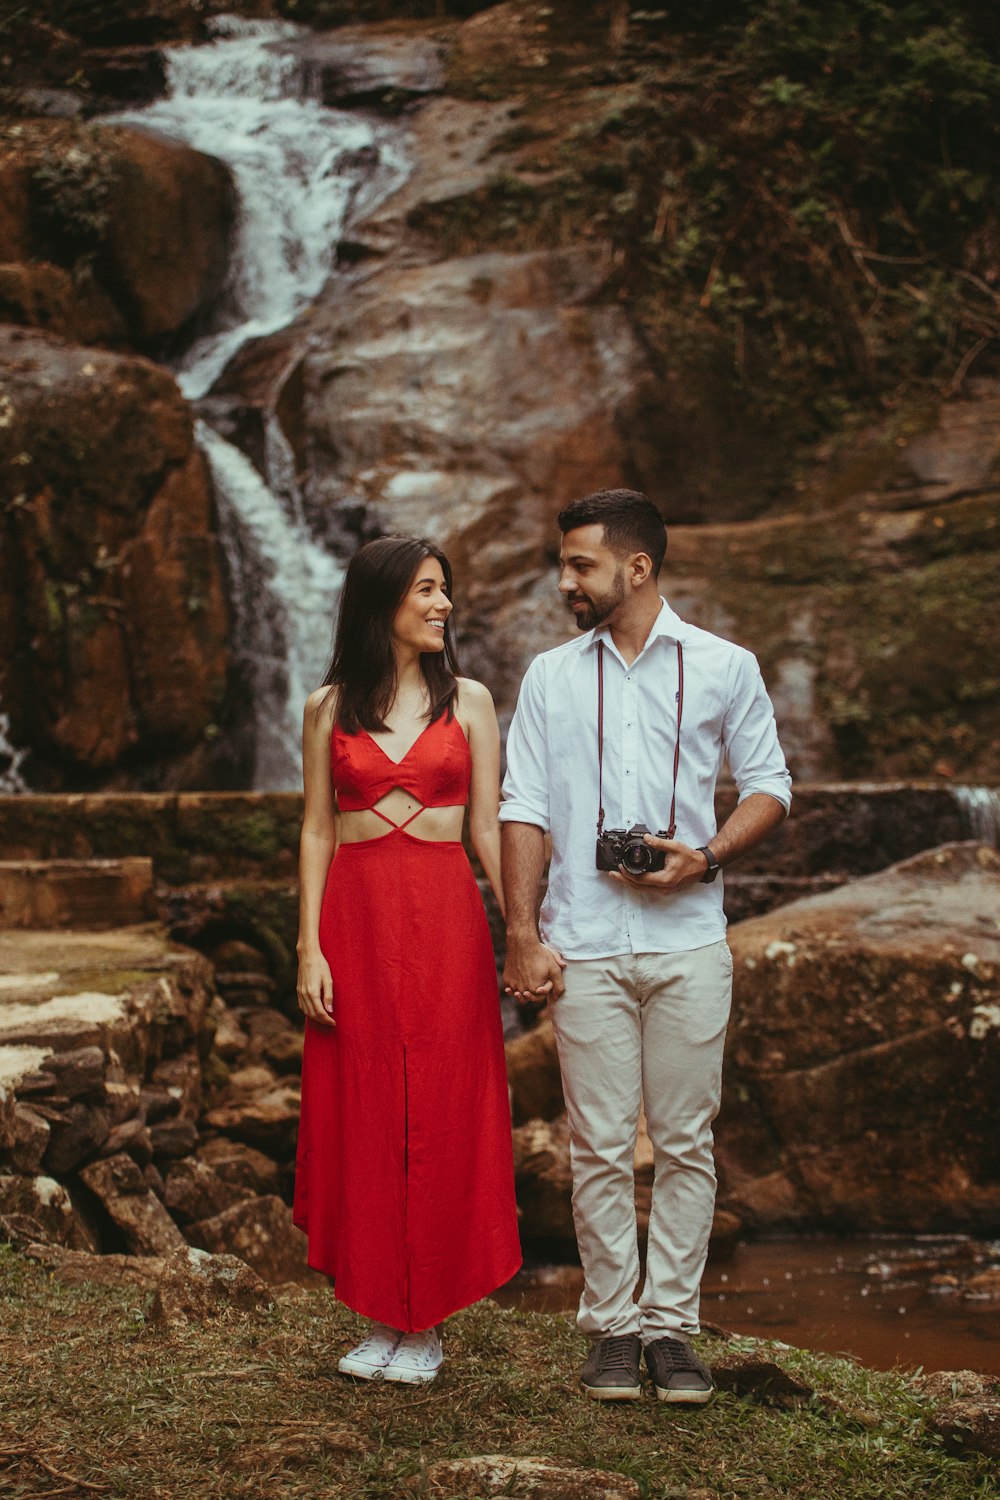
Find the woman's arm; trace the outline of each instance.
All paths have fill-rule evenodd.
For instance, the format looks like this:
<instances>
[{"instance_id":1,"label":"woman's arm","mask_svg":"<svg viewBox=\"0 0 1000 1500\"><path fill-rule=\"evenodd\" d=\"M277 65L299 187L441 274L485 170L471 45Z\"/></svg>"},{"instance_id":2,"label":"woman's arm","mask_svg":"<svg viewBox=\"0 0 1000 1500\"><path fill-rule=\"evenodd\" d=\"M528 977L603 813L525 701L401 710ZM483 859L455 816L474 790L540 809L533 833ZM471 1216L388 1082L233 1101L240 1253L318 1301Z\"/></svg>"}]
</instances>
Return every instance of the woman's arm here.
<instances>
[{"instance_id":1,"label":"woman's arm","mask_svg":"<svg viewBox=\"0 0 1000 1500\"><path fill-rule=\"evenodd\" d=\"M322 900L330 864L336 849L336 810L330 774L330 738L334 708L326 688L311 694L305 708L303 730L304 817L300 842L299 876L300 880L299 925L297 948L299 961L297 991L299 1006L307 1018L326 1026L332 1026L332 975L319 943L319 923Z\"/></svg>"},{"instance_id":2,"label":"woman's arm","mask_svg":"<svg viewBox=\"0 0 1000 1500\"><path fill-rule=\"evenodd\" d=\"M458 716L469 741L472 761L469 808L469 821L472 846L495 895L503 915L504 909L500 862L499 803L500 735L492 698L486 686L469 679L460 679Z\"/></svg>"}]
</instances>

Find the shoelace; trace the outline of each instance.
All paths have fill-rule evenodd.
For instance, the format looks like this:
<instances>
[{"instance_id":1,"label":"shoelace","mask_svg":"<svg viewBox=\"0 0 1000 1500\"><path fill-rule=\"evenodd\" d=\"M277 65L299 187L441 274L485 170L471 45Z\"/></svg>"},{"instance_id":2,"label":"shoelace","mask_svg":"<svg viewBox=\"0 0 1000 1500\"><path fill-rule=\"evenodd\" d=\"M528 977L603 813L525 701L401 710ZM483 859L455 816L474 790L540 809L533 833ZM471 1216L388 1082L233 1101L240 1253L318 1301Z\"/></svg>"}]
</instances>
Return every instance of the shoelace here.
<instances>
[{"instance_id":1,"label":"shoelace","mask_svg":"<svg viewBox=\"0 0 1000 1500\"><path fill-rule=\"evenodd\" d=\"M612 1337L602 1342L600 1356L600 1366L602 1371L620 1371L634 1375L635 1357L634 1335L621 1335Z\"/></svg>"},{"instance_id":2,"label":"shoelace","mask_svg":"<svg viewBox=\"0 0 1000 1500\"><path fill-rule=\"evenodd\" d=\"M384 1350L394 1347L394 1342L390 1336L380 1333L368 1335L355 1352L360 1355L370 1353L380 1353Z\"/></svg>"},{"instance_id":3,"label":"shoelace","mask_svg":"<svg viewBox=\"0 0 1000 1500\"><path fill-rule=\"evenodd\" d=\"M665 1358L670 1367L672 1373L701 1373L690 1348L681 1340L676 1340L668 1337L664 1337L656 1341L657 1347L657 1354Z\"/></svg>"},{"instance_id":4,"label":"shoelace","mask_svg":"<svg viewBox=\"0 0 1000 1500\"><path fill-rule=\"evenodd\" d=\"M437 1347L425 1339L423 1335L405 1335L397 1346L396 1353L405 1353L414 1363L428 1365L432 1362L437 1352Z\"/></svg>"}]
</instances>

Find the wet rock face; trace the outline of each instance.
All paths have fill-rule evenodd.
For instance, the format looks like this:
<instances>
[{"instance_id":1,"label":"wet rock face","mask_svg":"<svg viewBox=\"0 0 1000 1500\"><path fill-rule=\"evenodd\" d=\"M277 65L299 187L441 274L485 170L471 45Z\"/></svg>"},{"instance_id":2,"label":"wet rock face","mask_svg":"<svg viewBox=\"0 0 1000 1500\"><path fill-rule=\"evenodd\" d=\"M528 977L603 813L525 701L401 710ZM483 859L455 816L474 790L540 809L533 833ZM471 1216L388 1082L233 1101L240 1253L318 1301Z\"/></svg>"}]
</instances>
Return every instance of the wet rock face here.
<instances>
[{"instance_id":1,"label":"wet rock face","mask_svg":"<svg viewBox=\"0 0 1000 1500\"><path fill-rule=\"evenodd\" d=\"M1000 602L996 513L1000 467L1000 401L994 381L968 379L962 396L898 434L898 426L865 433L835 458L822 452L793 492L774 495L781 437L738 414L731 378L732 350L716 351L705 328L678 328L666 369L651 359L629 302L618 300L612 250L596 241L556 249L557 229L484 217L499 178L560 201L560 147L599 118L608 96L569 87L529 128L520 97L467 97L492 71L512 89L552 61L550 26L521 6L495 5L460 23L473 6L451 5L447 25L343 28L297 42L309 86L337 106L405 110L412 174L402 188L350 231L338 250L338 273L296 323L242 350L211 396L211 418L259 462L264 420L274 412L295 451L314 530L342 553L379 530L403 528L435 537L455 562L463 669L486 680L506 718L530 656L575 633L554 589L555 513L567 499L608 484L645 488L672 523L663 590L683 616L748 646L760 656L796 778L929 775L991 781L1000 776L1000 736L990 623ZM0 317L94 343L176 349L222 288L233 216L229 179L219 163L155 135L73 119L23 118L0 149ZM178 5L59 6L60 25L27 50L52 56L25 108L64 114L79 102L58 87L73 72L81 39L95 48L82 65L105 97L146 97L161 86L154 41L203 35L208 16ZM160 603L162 553L178 501L173 493L133 559L132 586L112 596L121 620L99 615L71 658L74 676L101 674L113 700L127 695L147 670L113 651L115 628L171 639L163 617L182 603L183 580L170 570L167 604ZM42 759L69 757L64 771L33 775L37 785L90 785L116 775L131 729L113 721L105 742L80 747L82 714L96 722L101 706L93 692L55 749L41 733ZM142 784L218 785L211 757L154 728L165 766ZM233 753L225 784L246 784L250 757ZM89 483L89 450L81 440L71 482ZM0 644L13 633L13 606L0 598ZM189 493L199 459L172 480ZM552 148L524 144L540 122ZM200 583L199 562L176 559ZM21 744L35 733L24 708ZM790 515L754 521L776 505Z\"/></svg>"},{"instance_id":2,"label":"wet rock face","mask_svg":"<svg viewBox=\"0 0 1000 1500\"><path fill-rule=\"evenodd\" d=\"M107 264L105 276L110 293L119 301L116 289L121 286L132 340L141 348L177 332L214 303L224 284L236 206L228 171L222 163L177 142L143 132L114 129L112 136L115 169L108 195L108 229L103 251Z\"/></svg>"},{"instance_id":3,"label":"wet rock face","mask_svg":"<svg viewBox=\"0 0 1000 1500\"><path fill-rule=\"evenodd\" d=\"M301 325L245 351L227 377L225 397L247 413L275 409L297 453L314 528L341 551L377 532L396 529L429 535L447 550L455 569L463 669L487 681L505 718L530 657L575 634L555 590L556 513L567 500L605 486L639 487L651 495L669 520L671 537L661 588L683 617L751 648L761 660L793 772L798 779L927 775L991 781L1000 775L1000 736L989 624L1000 601L996 514L1000 468L1000 399L992 382L969 383L966 398L943 407L912 439L871 431L831 464L824 457L803 482L809 502L787 495L780 519L756 519L774 503L759 447L775 441L739 426L727 377L716 379L704 349L665 372L652 364L627 307L606 295L613 268L607 247L465 254L462 225L499 173L518 174L511 101L469 101L442 94L408 116L413 174L400 190L351 231L340 264L359 263L354 277L336 276ZM449 62L496 42L509 53L528 43L497 7L459 29ZM357 58L347 32L322 40L329 58Z\"/></svg>"},{"instance_id":4,"label":"wet rock face","mask_svg":"<svg viewBox=\"0 0 1000 1500\"><path fill-rule=\"evenodd\" d=\"M1000 1054L1000 855L978 845L953 845L915 857L891 869L730 929L736 976L736 999L728 1046L723 1109L715 1129L723 1201L756 1226L807 1223L857 1230L995 1227L1000 1215L995 1136L995 1077Z\"/></svg>"},{"instance_id":5,"label":"wet rock face","mask_svg":"<svg viewBox=\"0 0 1000 1500\"><path fill-rule=\"evenodd\" d=\"M88 0L39 0L30 7L13 7L5 28L4 86L16 90L14 104L44 85L68 94L81 109L92 109L116 99L141 97L157 74L155 44L195 39L203 34L207 7L187 0L115 0L95 6ZM259 5L240 5L241 11L267 14L271 8L267 0Z\"/></svg>"},{"instance_id":6,"label":"wet rock face","mask_svg":"<svg viewBox=\"0 0 1000 1500\"><path fill-rule=\"evenodd\" d=\"M723 1105L715 1130L720 1189L713 1237L717 1243L738 1229L817 1228L844 1231L994 1231L1000 1218L996 1165L995 1084L1000 1053L1000 854L976 844L958 844L924 853L890 868L729 928L735 963L735 996L724 1071ZM523 1232L530 1238L571 1241L569 1145L551 1024L544 1018L532 1032L507 1044L514 1115L515 1162ZM651 1145L641 1128L635 1158L637 1211L641 1235L648 1217L653 1173ZM962 1285L963 1295L984 1300L998 1296L997 1271L987 1267Z\"/></svg>"},{"instance_id":7,"label":"wet rock face","mask_svg":"<svg viewBox=\"0 0 1000 1500\"><path fill-rule=\"evenodd\" d=\"M0 861L0 927L58 927L71 924L72 917L85 913L87 926L122 926L153 916L152 866L148 859L96 861Z\"/></svg>"},{"instance_id":8,"label":"wet rock face","mask_svg":"<svg viewBox=\"0 0 1000 1500\"><path fill-rule=\"evenodd\" d=\"M415 99L440 91L444 83L444 44L429 37L373 33L369 28L344 27L333 33L305 36L297 48L312 96L320 98L325 105L340 108L376 107L394 114Z\"/></svg>"},{"instance_id":9,"label":"wet rock face","mask_svg":"<svg viewBox=\"0 0 1000 1500\"><path fill-rule=\"evenodd\" d=\"M506 1048L507 1071L510 1090L512 1120L515 1127L531 1121L553 1121L564 1112L565 1106L560 1078L554 1030L547 1016L530 1030L508 1042Z\"/></svg>"},{"instance_id":10,"label":"wet rock face","mask_svg":"<svg viewBox=\"0 0 1000 1500\"><path fill-rule=\"evenodd\" d=\"M573 497L604 485L621 484L634 464L634 434L627 419L627 400L650 376L642 349L620 307L587 305L608 271L601 252L579 251L484 255L376 272L354 285L349 299L324 309L317 350L303 362L310 506L319 521L331 510L363 507L367 526L427 535L445 549L454 567L465 651L504 706L511 704L524 669L536 649L567 633L555 588L533 589L555 540L554 514Z\"/></svg>"},{"instance_id":11,"label":"wet rock face","mask_svg":"<svg viewBox=\"0 0 1000 1500\"><path fill-rule=\"evenodd\" d=\"M6 369L0 430L4 542L0 576L7 607L0 606L1 689L15 739L36 750L28 773L56 788L89 775L128 785L131 777L211 780L212 751L204 734L224 710L227 686L229 617L207 470L194 444L191 417L169 374L146 361L82 348L36 333L0 328L0 356Z\"/></svg>"},{"instance_id":12,"label":"wet rock face","mask_svg":"<svg viewBox=\"0 0 1000 1500\"><path fill-rule=\"evenodd\" d=\"M575 1240L571 1201L572 1179L568 1123L564 1114L553 1122L537 1119L514 1128L513 1136L515 1180L522 1235L526 1243L541 1243L557 1249L564 1256L572 1256Z\"/></svg>"},{"instance_id":13,"label":"wet rock face","mask_svg":"<svg viewBox=\"0 0 1000 1500\"><path fill-rule=\"evenodd\" d=\"M1000 527L997 522L998 482L987 480L970 491L957 482L924 490L900 473L895 487L854 497L854 502L821 516L788 516L733 525L671 528L663 588L682 617L750 647L760 659L793 775L800 780L929 776L993 782L1000 776L1000 733L995 686L989 672L994 653L988 634L1000 597ZM994 476L1000 469L1000 453L993 399L987 394L964 405L963 442L992 444ZM963 473L971 452L959 444L951 454L952 473Z\"/></svg>"},{"instance_id":14,"label":"wet rock face","mask_svg":"<svg viewBox=\"0 0 1000 1500\"><path fill-rule=\"evenodd\" d=\"M29 119L7 135L0 157L0 202L6 210L0 230L0 311L10 321L32 324L87 342L128 344L145 349L179 332L219 297L227 269L236 206L228 170L218 161L167 138L120 127Z\"/></svg>"}]
</instances>

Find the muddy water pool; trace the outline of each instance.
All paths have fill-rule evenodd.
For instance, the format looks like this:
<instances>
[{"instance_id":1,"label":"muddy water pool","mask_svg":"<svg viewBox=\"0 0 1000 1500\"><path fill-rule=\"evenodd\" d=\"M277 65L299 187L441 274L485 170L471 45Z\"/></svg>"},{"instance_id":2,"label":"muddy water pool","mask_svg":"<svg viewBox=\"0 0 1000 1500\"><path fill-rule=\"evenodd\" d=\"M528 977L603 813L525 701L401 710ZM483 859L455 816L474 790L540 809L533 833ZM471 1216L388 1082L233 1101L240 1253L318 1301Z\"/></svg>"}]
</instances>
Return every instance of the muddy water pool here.
<instances>
[{"instance_id":1,"label":"muddy water pool","mask_svg":"<svg viewBox=\"0 0 1000 1500\"><path fill-rule=\"evenodd\" d=\"M874 1368L921 1367L926 1371L968 1369L1000 1376L1000 1287L989 1297L968 1283L992 1268L1000 1281L1000 1245L944 1237L843 1239L818 1237L739 1244L730 1254L710 1259L703 1284L702 1323L832 1354L847 1354ZM531 1265L495 1296L503 1305L550 1311L575 1310L583 1279L579 1266Z\"/></svg>"}]
</instances>

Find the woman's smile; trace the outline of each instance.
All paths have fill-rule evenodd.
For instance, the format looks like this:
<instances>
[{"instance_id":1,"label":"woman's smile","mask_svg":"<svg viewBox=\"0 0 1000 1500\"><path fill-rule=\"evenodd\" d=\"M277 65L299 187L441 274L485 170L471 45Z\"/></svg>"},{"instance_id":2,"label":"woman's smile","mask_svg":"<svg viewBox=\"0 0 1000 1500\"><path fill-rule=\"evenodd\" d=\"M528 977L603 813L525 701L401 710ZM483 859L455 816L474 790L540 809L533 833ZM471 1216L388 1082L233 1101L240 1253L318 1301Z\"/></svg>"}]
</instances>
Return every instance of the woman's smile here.
<instances>
[{"instance_id":1,"label":"woman's smile","mask_svg":"<svg viewBox=\"0 0 1000 1500\"><path fill-rule=\"evenodd\" d=\"M444 651L447 619L453 607L447 593L443 570L436 559L428 557L418 570L409 590L397 610L393 623L393 635L398 644L420 652Z\"/></svg>"}]
</instances>

